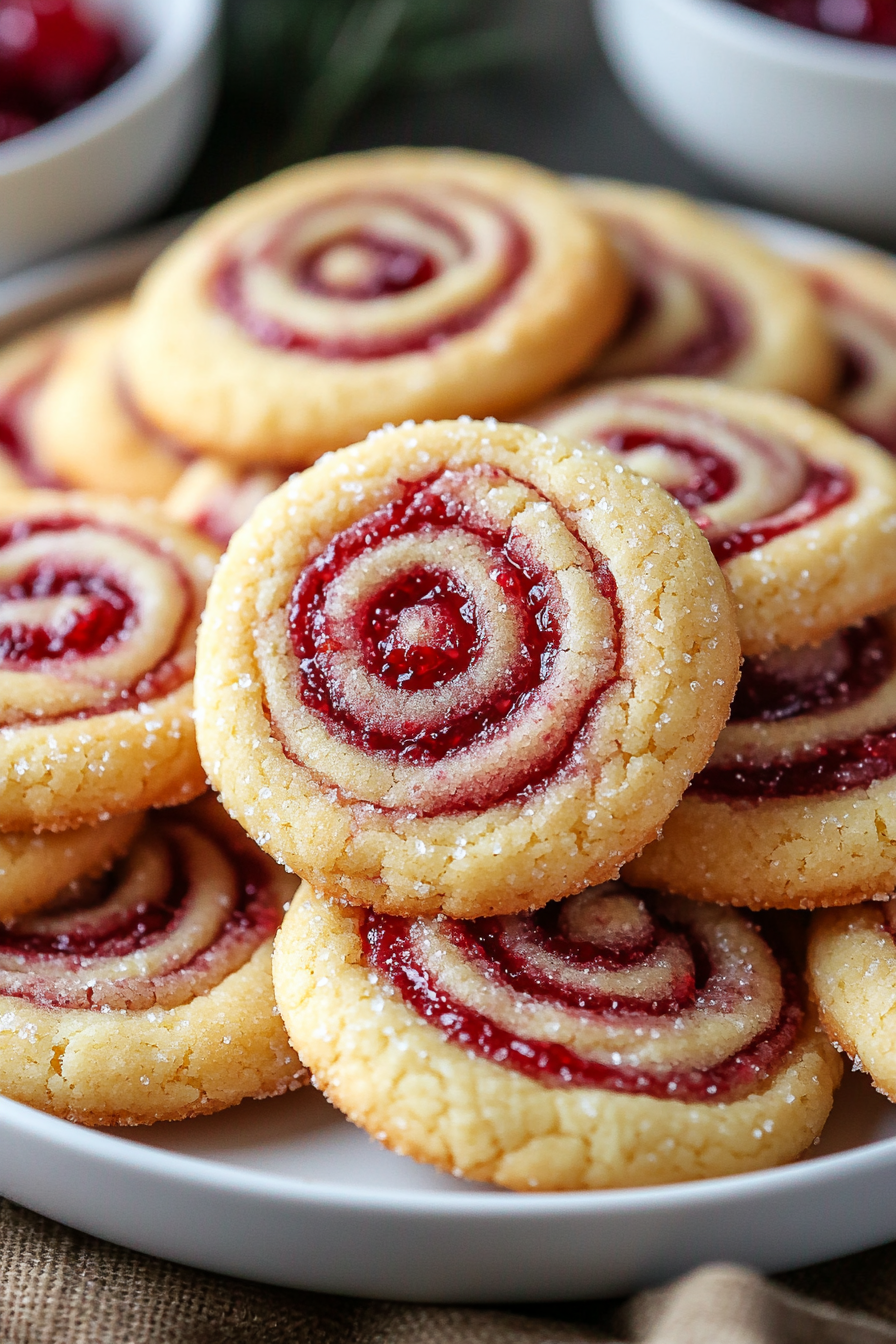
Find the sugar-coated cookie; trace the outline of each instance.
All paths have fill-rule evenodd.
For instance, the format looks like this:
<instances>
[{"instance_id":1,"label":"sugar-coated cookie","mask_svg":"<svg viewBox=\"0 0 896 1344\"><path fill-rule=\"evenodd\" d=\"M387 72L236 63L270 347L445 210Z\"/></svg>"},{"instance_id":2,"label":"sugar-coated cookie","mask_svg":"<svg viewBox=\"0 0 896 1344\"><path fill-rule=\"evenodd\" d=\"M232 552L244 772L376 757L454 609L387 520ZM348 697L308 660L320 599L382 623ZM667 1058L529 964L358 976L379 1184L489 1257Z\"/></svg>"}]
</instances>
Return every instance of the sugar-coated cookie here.
<instances>
[{"instance_id":1,"label":"sugar-coated cookie","mask_svg":"<svg viewBox=\"0 0 896 1344\"><path fill-rule=\"evenodd\" d=\"M173 517L195 529L224 550L232 535L249 517L259 502L282 484L286 477L284 470L271 469L243 470L210 458L195 460L183 473L165 499L165 510Z\"/></svg>"},{"instance_id":2,"label":"sugar-coated cookie","mask_svg":"<svg viewBox=\"0 0 896 1344\"><path fill-rule=\"evenodd\" d=\"M121 813L188 800L205 787L191 720L195 633L218 550L162 513L161 508L75 493L35 491L0 495L0 831L65 830Z\"/></svg>"},{"instance_id":3,"label":"sugar-coated cookie","mask_svg":"<svg viewBox=\"0 0 896 1344\"><path fill-rule=\"evenodd\" d=\"M829 404L836 415L860 433L868 434L890 452L896 455L896 264L890 256L867 249L843 249L816 258L808 269L809 279L821 304L841 359L840 381Z\"/></svg>"},{"instance_id":4,"label":"sugar-coated cookie","mask_svg":"<svg viewBox=\"0 0 896 1344\"><path fill-rule=\"evenodd\" d=\"M91 889L80 887L69 900L63 892L56 907L0 927L0 1092L35 1107L88 1125L141 1124L211 1113L248 1098L276 1095L305 1083L308 1076L288 1042L274 999L271 978L271 941L296 883L253 845L209 798L184 808L155 814L137 835L124 859Z\"/></svg>"},{"instance_id":5,"label":"sugar-coated cookie","mask_svg":"<svg viewBox=\"0 0 896 1344\"><path fill-rule=\"evenodd\" d=\"M884 452L828 416L780 394L746 391L703 380L667 378L638 381L583 391L532 412L526 419L544 429L612 449L631 469L658 480L686 507L705 532L731 586L738 609L738 628L744 652L751 655L822 641L843 626L896 604L896 465Z\"/></svg>"},{"instance_id":6,"label":"sugar-coated cookie","mask_svg":"<svg viewBox=\"0 0 896 1344\"><path fill-rule=\"evenodd\" d=\"M877 1089L896 1102L896 1027L893 1020L896 1003L896 903L893 899L848 909L818 911L812 916L807 965L810 987L818 1006L820 1020L831 1040L870 1076Z\"/></svg>"},{"instance_id":7,"label":"sugar-coated cookie","mask_svg":"<svg viewBox=\"0 0 896 1344\"><path fill-rule=\"evenodd\" d=\"M0 834L0 920L8 920L37 909L53 901L61 889L80 879L97 877L125 852L142 824L144 813L117 816L96 824L62 832L27 832Z\"/></svg>"},{"instance_id":8,"label":"sugar-coated cookie","mask_svg":"<svg viewBox=\"0 0 896 1344\"><path fill-rule=\"evenodd\" d=\"M53 478L47 463L38 457L31 427L34 405L63 347L67 324L56 322L12 342L0 349L0 489L66 484Z\"/></svg>"},{"instance_id":9,"label":"sugar-coated cookie","mask_svg":"<svg viewBox=\"0 0 896 1344\"><path fill-rule=\"evenodd\" d=\"M605 223L632 276L629 313L620 333L600 357L591 375L600 379L668 374L717 378L743 387L781 390L821 403L829 394L835 378L835 354L817 301L799 271L729 219L677 193L615 181L581 180L576 183L581 200Z\"/></svg>"},{"instance_id":10,"label":"sugar-coated cookie","mask_svg":"<svg viewBox=\"0 0 896 1344\"><path fill-rule=\"evenodd\" d=\"M68 328L57 357L42 384L31 411L30 428L38 460L58 478L75 487L138 498L164 498L186 466L184 452L143 419L129 400L118 369L118 348L127 305L121 302L104 306L78 319Z\"/></svg>"},{"instance_id":11,"label":"sugar-coated cookie","mask_svg":"<svg viewBox=\"0 0 896 1344\"><path fill-rule=\"evenodd\" d=\"M335 895L397 913L446 911L466 916L527 908L603 880L653 836L713 747L736 684L739 656L728 590L700 532L663 490L626 472L613 458L521 426L469 421L406 425L329 456L264 500L233 540L215 576L199 637L196 689L197 729L203 763L229 810L274 857Z\"/></svg>"},{"instance_id":12,"label":"sugar-coated cookie","mask_svg":"<svg viewBox=\"0 0 896 1344\"><path fill-rule=\"evenodd\" d=\"M624 870L627 881L702 899L750 907L816 907L856 903L892 892L896 886L896 613L839 632L820 646L746 660L728 725L723 729L709 765L696 776L681 803L665 824L662 837Z\"/></svg>"},{"instance_id":13,"label":"sugar-coated cookie","mask_svg":"<svg viewBox=\"0 0 896 1344\"><path fill-rule=\"evenodd\" d=\"M747 1171L791 1160L809 1145L825 1124L841 1065L803 1003L801 982L740 912L636 893L614 882L528 914L473 921L420 917L413 919L349 910L303 883L277 937L274 956L275 991L290 1038L330 1100L389 1148L460 1175L524 1190L582 1189L681 1181Z\"/></svg>"},{"instance_id":14,"label":"sugar-coated cookie","mask_svg":"<svg viewBox=\"0 0 896 1344\"><path fill-rule=\"evenodd\" d=\"M150 420L197 450L246 462L304 466L326 450L341 447L388 421L412 417L507 413L548 392L585 367L619 323L625 299L624 272L604 230L580 204L571 186L523 161L465 151L390 149L328 158L295 167L238 194L205 216L152 266L137 291L123 346L124 369L131 393Z\"/></svg>"}]
</instances>

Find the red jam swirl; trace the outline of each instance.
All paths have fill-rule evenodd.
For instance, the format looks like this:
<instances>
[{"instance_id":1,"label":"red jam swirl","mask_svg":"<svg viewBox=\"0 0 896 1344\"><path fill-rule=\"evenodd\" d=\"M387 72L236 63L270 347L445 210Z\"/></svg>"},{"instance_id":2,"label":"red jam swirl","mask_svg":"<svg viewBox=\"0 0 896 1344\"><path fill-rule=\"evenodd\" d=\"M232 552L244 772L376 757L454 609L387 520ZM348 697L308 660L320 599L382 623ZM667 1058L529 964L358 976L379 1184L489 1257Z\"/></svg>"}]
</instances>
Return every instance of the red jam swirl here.
<instances>
[{"instance_id":1,"label":"red jam swirl","mask_svg":"<svg viewBox=\"0 0 896 1344\"><path fill-rule=\"evenodd\" d=\"M804 1016L797 977L772 959L770 949L739 913L734 917L740 929L748 930L773 968L772 983L751 981L757 970L751 959L723 966L717 947L684 922L664 916L652 893L629 893L635 931L613 929L614 913L592 922L591 931L570 929L565 918L571 901L557 902L533 914L459 922L443 917L430 923L430 936L415 937L415 921L366 911L361 927L365 963L392 985L407 1006L463 1050L526 1075L547 1086L595 1088L689 1102L727 1102L763 1084L773 1075L792 1046ZM691 1065L688 1028L708 1015L734 1015L746 1009L744 1039L735 1052L707 1064L695 1043ZM457 952L483 985L482 1008L462 1001L442 983L440 952L427 953L434 934ZM611 1048L584 1055L572 1045L544 1038L590 1028L604 1031ZM632 1040L674 1039L676 1063L658 1063L637 1043L632 1057ZM519 1030L496 1020L484 1006L497 993L515 1006ZM545 1009L548 1025L539 1039L525 1029ZM630 1048L611 1042L625 1030ZM630 980L632 990L606 987ZM650 977L657 977L663 991L657 996Z\"/></svg>"},{"instance_id":2,"label":"red jam swirl","mask_svg":"<svg viewBox=\"0 0 896 1344\"><path fill-rule=\"evenodd\" d=\"M382 359L437 347L449 339L478 327L506 300L530 262L531 248L528 235L514 215L496 203L458 186L457 193L483 205L500 220L505 236L502 271L486 296L427 321L394 330L387 323L382 331L362 335L345 332L332 336L290 324L254 305L247 292L246 276L258 262L273 266L294 291L343 302L380 301L423 288L445 272L441 257L403 239L392 238L368 228L337 232L304 254L291 255L290 236L309 216L345 201L392 206L453 241L463 259L473 252L473 242L449 215L405 193L357 193L324 201L286 220L273 239L257 257L226 255L210 280L212 300L258 344L286 351L307 351L322 359L356 361ZM351 248L364 262L356 275L340 280L329 263L336 253Z\"/></svg>"},{"instance_id":3,"label":"red jam swirl","mask_svg":"<svg viewBox=\"0 0 896 1344\"><path fill-rule=\"evenodd\" d=\"M896 351L896 323L890 314L864 303L829 276L816 272L809 277L816 295L829 313L838 347L840 362L840 375L832 409L852 429L873 439L888 452L896 457L896 388L887 388L886 376L875 357L874 348L879 342ZM878 413L869 413L856 404L856 397L875 385L881 379ZM837 311L852 317L850 337L837 333ZM867 340L863 342L862 337L866 332Z\"/></svg>"},{"instance_id":4,"label":"red jam swirl","mask_svg":"<svg viewBox=\"0 0 896 1344\"><path fill-rule=\"evenodd\" d=\"M196 617L192 582L176 558L144 535L92 519L58 516L21 518L0 527L0 560L5 549L34 538L59 537L59 545L0 585L0 666L9 671L41 672L66 677L65 666L83 659L108 659L106 676L96 676L96 703L76 714L112 712L174 690L192 675L192 663L178 657L188 623ZM163 653L147 667L138 658L132 667L127 645L141 639L144 595L131 581L125 567L112 560L75 559L66 551L67 538L98 536L105 543L115 538L149 556L178 594L179 615L171 614L170 636ZM10 608L26 603L25 611L10 617ZM121 670L128 671L123 683L118 681ZM46 609L47 618L33 614ZM51 717L40 716L43 723L52 722Z\"/></svg>"},{"instance_id":5,"label":"red jam swirl","mask_svg":"<svg viewBox=\"0 0 896 1344\"><path fill-rule=\"evenodd\" d=\"M788 23L829 35L879 45L896 46L896 8L892 0L739 0L747 7Z\"/></svg>"},{"instance_id":6,"label":"red jam swirl","mask_svg":"<svg viewBox=\"0 0 896 1344\"><path fill-rule=\"evenodd\" d=\"M14 582L0 586L0 661L6 665L32 665L39 662L89 656L109 648L112 642L127 637L128 627L133 618L134 604L130 596L116 581L115 577L101 572L86 575L65 570L51 563L41 563L34 566ZM2 623L3 604L12 601L31 601L52 597L77 599L64 621L51 627L33 626L22 622Z\"/></svg>"},{"instance_id":7,"label":"red jam swirl","mask_svg":"<svg viewBox=\"0 0 896 1344\"><path fill-rule=\"evenodd\" d=\"M150 822L142 835L162 858L160 881L146 883L145 899L129 900L121 895L134 881L133 854L121 860L100 879L71 883L50 909L0 928L0 995L24 999L44 1009L143 1009L154 1006L172 1007L206 992L248 960L259 945L274 934L282 918L282 904L271 883L269 865L245 845L228 845L222 834L202 825L206 844L211 836L216 860L223 863L229 889L199 892L191 849L193 825ZM215 927L210 939L187 929L199 903L216 907L205 928Z\"/></svg>"},{"instance_id":8,"label":"red jam swirl","mask_svg":"<svg viewBox=\"0 0 896 1344\"><path fill-rule=\"evenodd\" d=\"M644 427L600 430L600 442L621 455L654 443L693 462L693 473L684 485L670 488L668 492L681 502L701 528L709 534L710 547L720 565L787 534L815 522L850 499L854 489L853 478L845 469L829 464L807 461L805 486L800 497L778 513L719 531L701 514L704 506L722 499L736 487L738 480L737 468L708 443Z\"/></svg>"},{"instance_id":9,"label":"red jam swirl","mask_svg":"<svg viewBox=\"0 0 896 1344\"><path fill-rule=\"evenodd\" d=\"M35 458L28 428L28 411L31 403L50 371L52 358L48 358L39 368L0 395L0 454L7 459L26 485L35 488L65 488L62 484L40 466Z\"/></svg>"},{"instance_id":10,"label":"red jam swirl","mask_svg":"<svg viewBox=\"0 0 896 1344\"><path fill-rule=\"evenodd\" d=\"M294 589L289 610L289 633L301 673L301 701L349 742L392 760L433 765L460 749L494 737L517 712L523 710L550 672L560 647L562 602L555 577L521 545L510 530L491 525L443 485L453 473L447 472L405 487L397 499L345 530L302 572ZM449 685L470 671L482 655L486 634L476 596L455 573L420 563L390 579L358 606L348 629L336 630L324 610L328 593L356 558L393 539L419 536L424 556L427 540L457 529L477 539L489 559L489 576L501 590L503 603L519 624L515 661L504 666L488 697L472 710L446 708L437 725L421 727L399 713L387 731L356 715L340 694L331 662L346 648L360 648L362 665L386 688L412 693ZM581 717L572 717L547 759L541 758L525 783L535 782L567 752L592 705L584 708ZM595 585L616 611L615 583L603 557L596 556L594 571Z\"/></svg>"},{"instance_id":11,"label":"red jam swirl","mask_svg":"<svg viewBox=\"0 0 896 1344\"><path fill-rule=\"evenodd\" d=\"M609 352L639 337L662 314L663 302L661 280L663 273L670 271L686 280L698 294L703 312L703 325L686 336L679 346L658 361L642 368L628 370L628 376L665 375L695 377L720 376L742 351L750 336L750 323L743 304L737 295L708 273L657 247L647 236L628 221L613 220L613 230L629 238L635 281L625 321Z\"/></svg>"},{"instance_id":12,"label":"red jam swirl","mask_svg":"<svg viewBox=\"0 0 896 1344\"><path fill-rule=\"evenodd\" d=\"M768 669L766 659L745 659L739 686L732 707L731 722L775 722L840 710L862 702L893 676L896 660L891 637L881 622L871 617L858 626L841 632L824 647L830 650L828 665L811 667L807 675L788 674L785 668ZM830 740L785 758L762 764L742 760L731 764L708 766L692 781L691 790L700 796L751 800L807 796L865 788L896 773L896 724L846 740Z\"/></svg>"}]
</instances>

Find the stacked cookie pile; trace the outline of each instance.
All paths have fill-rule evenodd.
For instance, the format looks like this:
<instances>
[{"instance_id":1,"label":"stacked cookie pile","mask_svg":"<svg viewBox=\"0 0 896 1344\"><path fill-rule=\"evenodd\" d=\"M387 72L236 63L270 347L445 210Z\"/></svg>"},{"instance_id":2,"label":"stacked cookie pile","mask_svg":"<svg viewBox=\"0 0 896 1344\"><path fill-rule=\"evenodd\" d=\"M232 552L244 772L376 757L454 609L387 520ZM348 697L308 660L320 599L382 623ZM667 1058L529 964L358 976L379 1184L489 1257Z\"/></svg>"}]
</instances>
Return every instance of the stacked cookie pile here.
<instances>
[{"instance_id":1,"label":"stacked cookie pile","mask_svg":"<svg viewBox=\"0 0 896 1344\"><path fill-rule=\"evenodd\" d=\"M0 446L3 450L0 633L5 768L0 824L10 858L0 879L0 1085L6 1094L87 1123L134 1123L194 1114L314 1081L349 1116L391 1147L456 1173L521 1189L570 1189L688 1179L768 1166L798 1156L822 1130L841 1069L813 1014L896 1095L896 1039L862 1040L861 1023L881 1023L896 946L882 898L895 887L889 806L896 770L896 463L854 427L888 445L896 420L896 328L887 311L888 262L836 257L802 274L716 215L669 194L605 183L566 183L521 162L456 152L385 151L310 163L244 192L204 217L150 269L131 301L55 324L0 355ZM805 972L802 939L774 910L852 905L816 916ZM202 793L207 775L231 817Z\"/></svg>"}]
</instances>

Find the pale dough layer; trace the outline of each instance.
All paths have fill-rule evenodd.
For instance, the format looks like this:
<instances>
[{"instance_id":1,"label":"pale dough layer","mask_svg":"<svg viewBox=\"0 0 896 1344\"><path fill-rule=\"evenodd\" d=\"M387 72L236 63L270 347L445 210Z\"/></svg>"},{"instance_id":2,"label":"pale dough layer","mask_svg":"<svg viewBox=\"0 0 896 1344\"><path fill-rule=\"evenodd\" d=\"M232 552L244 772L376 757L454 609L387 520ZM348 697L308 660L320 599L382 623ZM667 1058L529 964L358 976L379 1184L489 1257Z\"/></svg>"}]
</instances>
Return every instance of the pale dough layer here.
<instances>
[{"instance_id":1,"label":"pale dough layer","mask_svg":"<svg viewBox=\"0 0 896 1344\"><path fill-rule=\"evenodd\" d=\"M50 902L68 884L80 878L98 876L127 850L144 821L142 812L114 817L94 825L56 833L9 833L0 835L0 922L24 914Z\"/></svg>"},{"instance_id":2,"label":"pale dough layer","mask_svg":"<svg viewBox=\"0 0 896 1344\"><path fill-rule=\"evenodd\" d=\"M443 911L465 917L530 908L615 876L620 866L653 838L692 777L706 763L727 713L738 675L739 653L728 591L702 534L664 490L627 472L611 457L521 426L442 421L380 433L317 464L266 499L234 538L214 578L197 645L197 734L203 762L225 805L261 847L294 871L351 902L403 914ZM550 772L532 793L481 810L429 816L371 806L341 796L328 783L327 760L317 756L313 767L287 756L269 720L255 634L261 623L284 609L301 568L336 534L395 494L397 481L416 481L444 467L464 468L486 461L533 485L573 523L583 540L606 557L616 581L624 632L624 658L619 679L599 703L599 741L588 764L566 773Z\"/></svg>"},{"instance_id":3,"label":"pale dough layer","mask_svg":"<svg viewBox=\"0 0 896 1344\"><path fill-rule=\"evenodd\" d=\"M813 908L855 904L891 893L896 885L896 781L891 778L840 794L740 802L687 795L664 824L661 837L625 868L625 880L635 885L686 895L693 899L752 908Z\"/></svg>"},{"instance_id":4,"label":"pale dough layer","mask_svg":"<svg viewBox=\"0 0 896 1344\"><path fill-rule=\"evenodd\" d=\"M546 393L583 369L621 321L627 287L621 265L604 231L579 203L572 188L547 172L515 159L466 151L390 149L332 157L290 169L241 192L207 214L155 262L139 285L121 351L129 387L148 419L191 448L244 462L301 466L393 419L509 413ZM210 280L225 248L246 229L351 191L396 191L430 183L456 183L517 215L529 238L532 259L509 295L475 327L430 349L363 361L321 359L310 353L259 345L208 298Z\"/></svg>"},{"instance_id":5,"label":"pale dough layer","mask_svg":"<svg viewBox=\"0 0 896 1344\"><path fill-rule=\"evenodd\" d=\"M174 1009L133 1012L59 1011L38 1008L21 999L0 999L0 1093L31 1106L86 1125L139 1125L212 1113L246 1099L274 1096L305 1084L308 1075L290 1046L273 997L270 966L271 940L258 947L250 960L208 993Z\"/></svg>"},{"instance_id":6,"label":"pale dough layer","mask_svg":"<svg viewBox=\"0 0 896 1344\"><path fill-rule=\"evenodd\" d=\"M851 910L819 911L812 917L807 966L811 989L818 1004L821 1021L831 1040L868 1073L877 1089L896 1102L896 945L885 927L881 911L870 905Z\"/></svg>"},{"instance_id":7,"label":"pale dough layer","mask_svg":"<svg viewBox=\"0 0 896 1344\"><path fill-rule=\"evenodd\" d=\"M363 965L357 915L320 896L305 883L294 900L276 940L274 958L275 991L290 1038L312 1072L313 1081L349 1118L391 1149L458 1175L522 1190L571 1190L678 1182L755 1170L792 1160L809 1145L824 1125L841 1072L840 1060L810 1020L787 1063L764 1090L729 1104L694 1104L613 1093L597 1088L547 1087L508 1068L466 1053L411 1011L380 977Z\"/></svg>"}]
</instances>

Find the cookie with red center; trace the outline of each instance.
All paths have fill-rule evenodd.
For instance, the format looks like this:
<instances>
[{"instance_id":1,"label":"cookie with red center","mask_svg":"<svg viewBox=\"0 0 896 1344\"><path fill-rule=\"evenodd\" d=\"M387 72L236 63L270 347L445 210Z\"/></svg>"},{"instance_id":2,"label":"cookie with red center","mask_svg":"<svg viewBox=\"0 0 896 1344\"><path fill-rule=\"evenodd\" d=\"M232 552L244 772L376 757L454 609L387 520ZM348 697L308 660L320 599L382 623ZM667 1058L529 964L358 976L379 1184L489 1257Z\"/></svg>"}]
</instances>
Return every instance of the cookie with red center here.
<instances>
[{"instance_id":1,"label":"cookie with red center","mask_svg":"<svg viewBox=\"0 0 896 1344\"><path fill-rule=\"evenodd\" d=\"M30 418L30 430L39 460L54 475L72 486L139 498L164 498L183 471L189 457L141 416L126 393L118 367L118 347L127 305L115 302L73 321L35 400Z\"/></svg>"},{"instance_id":2,"label":"cookie with red center","mask_svg":"<svg viewBox=\"0 0 896 1344\"><path fill-rule=\"evenodd\" d=\"M896 1036L893 1029L893 1006L896 992L896 903L892 899L847 909L816 911L811 920L807 961L809 983L823 1027L833 1043L853 1059L853 1066L868 1072L876 1089L896 1102Z\"/></svg>"},{"instance_id":3,"label":"cookie with red center","mask_svg":"<svg viewBox=\"0 0 896 1344\"><path fill-rule=\"evenodd\" d=\"M696 776L681 803L665 824L662 836L626 868L626 880L697 898L751 907L813 907L853 904L891 892L896 871L896 613L843 630L819 646L746 659L728 725L722 731L708 766Z\"/></svg>"},{"instance_id":4,"label":"cookie with red center","mask_svg":"<svg viewBox=\"0 0 896 1344\"><path fill-rule=\"evenodd\" d=\"M198 738L204 764L226 805L264 848L295 871L348 900L404 914L442 910L465 916L528 908L606 878L653 836L713 747L736 683L739 655L728 591L701 533L663 490L624 471L613 458L525 427L467 421L405 425L325 458L263 501L232 541L212 584L199 638L196 693Z\"/></svg>"},{"instance_id":5,"label":"cookie with red center","mask_svg":"<svg viewBox=\"0 0 896 1344\"><path fill-rule=\"evenodd\" d=\"M58 359L66 339L67 323L53 323L10 343L0 350L0 489L68 484L55 477L50 466L39 453L32 427L34 407Z\"/></svg>"},{"instance_id":6,"label":"cookie with red center","mask_svg":"<svg viewBox=\"0 0 896 1344\"><path fill-rule=\"evenodd\" d=\"M870 436L891 453L896 455L896 265L891 257L868 249L842 250L819 257L806 269L840 356L840 378L829 404L835 414L858 432Z\"/></svg>"},{"instance_id":7,"label":"cookie with red center","mask_svg":"<svg viewBox=\"0 0 896 1344\"><path fill-rule=\"evenodd\" d=\"M820 403L827 398L835 379L835 354L817 300L798 270L725 217L676 193L619 182L583 179L575 183L581 200L605 224L630 273L632 286L627 317L621 330L596 363L591 375L601 380L659 375L711 377L748 388L781 390Z\"/></svg>"},{"instance_id":8,"label":"cookie with red center","mask_svg":"<svg viewBox=\"0 0 896 1344\"><path fill-rule=\"evenodd\" d=\"M287 473L278 469L243 470L210 458L203 458L195 461L184 471L165 500L165 510L173 517L195 529L222 549L226 548L233 533L248 519L259 502L284 482Z\"/></svg>"},{"instance_id":9,"label":"cookie with red center","mask_svg":"<svg viewBox=\"0 0 896 1344\"><path fill-rule=\"evenodd\" d=\"M248 463L303 465L385 423L411 417L506 413L559 385L586 366L620 321L626 289L622 269L605 233L564 182L522 161L470 152L406 149L334 157L295 167L235 196L203 218L155 263L137 290L123 345L125 375L133 398L151 421L195 449Z\"/></svg>"},{"instance_id":10,"label":"cookie with red center","mask_svg":"<svg viewBox=\"0 0 896 1344\"><path fill-rule=\"evenodd\" d=\"M825 1123L841 1066L804 1006L800 982L754 925L738 912L640 893L613 882L550 905L540 912L469 921L351 911L303 884L277 937L274 956L275 991L290 1038L330 1100L389 1148L460 1175L524 1190L582 1189L682 1181L755 1169L791 1160L810 1144Z\"/></svg>"},{"instance_id":11,"label":"cookie with red center","mask_svg":"<svg viewBox=\"0 0 896 1344\"><path fill-rule=\"evenodd\" d=\"M192 684L196 630L218 550L153 507L74 493L36 491L0 497L0 831L65 830L113 815L190 799L205 787L192 724Z\"/></svg>"},{"instance_id":12,"label":"cookie with red center","mask_svg":"<svg viewBox=\"0 0 896 1344\"><path fill-rule=\"evenodd\" d=\"M64 889L51 908L0 926L0 1093L85 1124L142 1124L210 1113L248 1098L276 1095L301 1085L308 1077L290 1046L275 1006L271 977L271 941L296 882L260 852L210 798L186 807L153 815L137 833L126 855L103 878Z\"/></svg>"},{"instance_id":13,"label":"cookie with red center","mask_svg":"<svg viewBox=\"0 0 896 1344\"><path fill-rule=\"evenodd\" d=\"M52 902L61 889L80 879L100 876L127 849L143 822L143 813L113 817L93 825L60 832L27 832L0 834L0 919L9 919L29 912Z\"/></svg>"},{"instance_id":14,"label":"cookie with red center","mask_svg":"<svg viewBox=\"0 0 896 1344\"><path fill-rule=\"evenodd\" d=\"M657 480L688 510L704 532L730 584L737 605L739 634L744 652L751 655L822 641L850 622L896 604L896 464L876 446L849 431L830 416L775 393L745 391L700 379L649 379L582 391L526 417L548 432L564 434L610 450L632 470Z\"/></svg>"}]
</instances>

